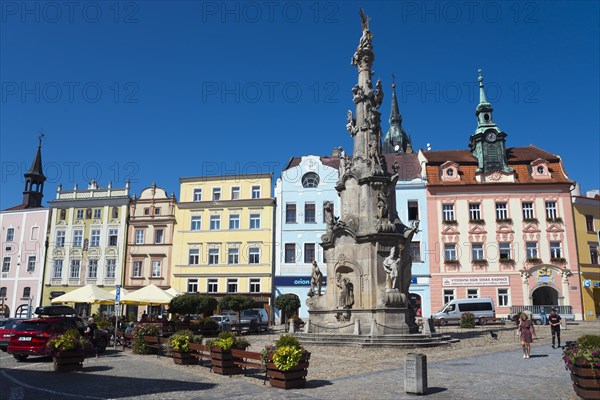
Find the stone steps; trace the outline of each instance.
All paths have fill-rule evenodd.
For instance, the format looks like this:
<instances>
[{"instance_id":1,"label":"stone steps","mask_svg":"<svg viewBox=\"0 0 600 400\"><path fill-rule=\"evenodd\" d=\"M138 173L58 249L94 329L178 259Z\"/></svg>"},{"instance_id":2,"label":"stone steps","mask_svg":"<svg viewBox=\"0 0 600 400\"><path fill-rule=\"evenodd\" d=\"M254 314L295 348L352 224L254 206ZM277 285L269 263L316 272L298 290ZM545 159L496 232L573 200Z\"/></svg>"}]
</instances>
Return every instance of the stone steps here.
<instances>
[{"instance_id":1,"label":"stone steps","mask_svg":"<svg viewBox=\"0 0 600 400\"><path fill-rule=\"evenodd\" d=\"M300 333L296 335L303 344L341 346L374 347L428 347L448 345L452 343L458 342L458 339L454 339L447 335L434 334L430 337L426 335L420 334L392 335L382 335L373 337L369 336L365 336L342 334L338 335L332 334L310 334Z\"/></svg>"}]
</instances>

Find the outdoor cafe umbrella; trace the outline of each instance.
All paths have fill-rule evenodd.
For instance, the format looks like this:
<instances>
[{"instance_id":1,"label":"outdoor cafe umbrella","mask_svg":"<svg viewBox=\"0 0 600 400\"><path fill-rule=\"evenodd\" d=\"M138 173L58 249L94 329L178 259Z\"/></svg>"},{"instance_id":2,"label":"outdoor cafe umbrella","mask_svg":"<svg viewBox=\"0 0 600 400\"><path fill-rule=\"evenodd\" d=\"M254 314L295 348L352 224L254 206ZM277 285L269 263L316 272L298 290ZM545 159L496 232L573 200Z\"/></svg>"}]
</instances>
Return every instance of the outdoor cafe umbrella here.
<instances>
[{"instance_id":1,"label":"outdoor cafe umbrella","mask_svg":"<svg viewBox=\"0 0 600 400\"><path fill-rule=\"evenodd\" d=\"M174 297L178 296L182 294L182 292L181 292L176 289L172 287L168 289L167 288L166 292L174 296Z\"/></svg>"},{"instance_id":2,"label":"outdoor cafe umbrella","mask_svg":"<svg viewBox=\"0 0 600 400\"><path fill-rule=\"evenodd\" d=\"M94 285L89 284L50 300L52 304L63 303L84 303L107 304L114 304L114 295L107 291Z\"/></svg>"},{"instance_id":3,"label":"outdoor cafe umbrella","mask_svg":"<svg viewBox=\"0 0 600 400\"><path fill-rule=\"evenodd\" d=\"M151 284L143 288L130 293L125 296L121 297L121 303L131 305L158 305L169 304L171 300L174 296L166 291L153 284Z\"/></svg>"}]
</instances>

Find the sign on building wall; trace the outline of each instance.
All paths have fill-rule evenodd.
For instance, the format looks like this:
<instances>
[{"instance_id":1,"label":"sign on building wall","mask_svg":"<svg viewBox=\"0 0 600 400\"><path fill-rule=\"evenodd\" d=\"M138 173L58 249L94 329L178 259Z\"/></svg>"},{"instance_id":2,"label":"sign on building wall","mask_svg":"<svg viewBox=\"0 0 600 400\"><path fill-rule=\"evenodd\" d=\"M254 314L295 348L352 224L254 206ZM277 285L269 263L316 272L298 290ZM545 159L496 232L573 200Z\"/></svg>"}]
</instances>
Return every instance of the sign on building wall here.
<instances>
[{"instance_id":1,"label":"sign on building wall","mask_svg":"<svg viewBox=\"0 0 600 400\"><path fill-rule=\"evenodd\" d=\"M509 279L508 275L503 277L463 277L447 278L443 278L443 286L509 286Z\"/></svg>"},{"instance_id":2,"label":"sign on building wall","mask_svg":"<svg viewBox=\"0 0 600 400\"><path fill-rule=\"evenodd\" d=\"M311 276L279 276L275 278L275 286L301 286L310 287ZM326 286L327 282L326 281L326 277L323 277L322 287Z\"/></svg>"}]
</instances>

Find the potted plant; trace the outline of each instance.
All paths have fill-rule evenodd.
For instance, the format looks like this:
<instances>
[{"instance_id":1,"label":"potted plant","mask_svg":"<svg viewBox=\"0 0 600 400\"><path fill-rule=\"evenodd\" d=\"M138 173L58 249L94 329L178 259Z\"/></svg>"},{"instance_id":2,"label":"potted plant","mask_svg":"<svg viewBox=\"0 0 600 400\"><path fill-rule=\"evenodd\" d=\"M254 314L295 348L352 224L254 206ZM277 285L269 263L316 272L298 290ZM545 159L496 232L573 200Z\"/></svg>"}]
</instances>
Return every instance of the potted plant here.
<instances>
[{"instance_id":1,"label":"potted plant","mask_svg":"<svg viewBox=\"0 0 600 400\"><path fill-rule=\"evenodd\" d=\"M150 352L144 344L144 336L158 336L160 333L159 327L155 324L145 323L136 324L132 332L133 338L132 345L132 349L133 353L138 354L150 354Z\"/></svg>"},{"instance_id":2,"label":"potted plant","mask_svg":"<svg viewBox=\"0 0 600 400\"><path fill-rule=\"evenodd\" d=\"M269 382L273 387L287 389L304 387L306 383L307 370L309 365L310 353L303 348L299 340L291 335L283 335L276 341L275 345L268 345L260 352L266 365Z\"/></svg>"},{"instance_id":3,"label":"potted plant","mask_svg":"<svg viewBox=\"0 0 600 400\"><path fill-rule=\"evenodd\" d=\"M61 334L52 337L47 344L47 348L50 354L53 358L55 371L64 372L77 370L81 370L86 351L91 351L92 347L91 343L85 338L76 329L68 330Z\"/></svg>"},{"instance_id":4,"label":"potted plant","mask_svg":"<svg viewBox=\"0 0 600 400\"><path fill-rule=\"evenodd\" d=\"M175 364L187 365L196 364L198 360L191 354L190 343L195 343L202 344L202 337L198 335L194 335L191 330L182 330L175 333L169 337L169 345L173 359Z\"/></svg>"},{"instance_id":5,"label":"potted plant","mask_svg":"<svg viewBox=\"0 0 600 400\"><path fill-rule=\"evenodd\" d=\"M234 348L244 350L251 346L245 338L236 336L231 332L221 332L217 339L211 340L207 342L211 350L211 358L213 369L212 367L213 372L224 375L230 375L242 373L241 367L234 364L234 358L231 353L231 349Z\"/></svg>"},{"instance_id":6,"label":"potted plant","mask_svg":"<svg viewBox=\"0 0 600 400\"><path fill-rule=\"evenodd\" d=\"M567 343L563 351L563 358L566 369L570 370L573 383L573 388L577 395L584 399L596 399L600 398L600 336L596 335L585 335L580 337L577 341Z\"/></svg>"}]
</instances>

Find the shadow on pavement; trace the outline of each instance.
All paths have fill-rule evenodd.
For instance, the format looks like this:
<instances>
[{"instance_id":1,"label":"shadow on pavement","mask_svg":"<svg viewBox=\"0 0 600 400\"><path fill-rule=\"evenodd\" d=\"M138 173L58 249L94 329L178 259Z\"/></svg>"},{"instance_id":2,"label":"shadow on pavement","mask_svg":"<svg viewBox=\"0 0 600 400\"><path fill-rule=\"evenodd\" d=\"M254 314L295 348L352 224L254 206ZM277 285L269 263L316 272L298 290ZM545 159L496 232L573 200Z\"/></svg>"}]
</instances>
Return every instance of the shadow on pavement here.
<instances>
[{"instance_id":1,"label":"shadow on pavement","mask_svg":"<svg viewBox=\"0 0 600 400\"><path fill-rule=\"evenodd\" d=\"M90 367L84 367L82 368L82 372L95 372L112 370L113 368L114 367L104 366L92 366Z\"/></svg>"},{"instance_id":2,"label":"shadow on pavement","mask_svg":"<svg viewBox=\"0 0 600 400\"><path fill-rule=\"evenodd\" d=\"M548 354L532 354L531 353L530 358L539 358L548 357Z\"/></svg>"},{"instance_id":3,"label":"shadow on pavement","mask_svg":"<svg viewBox=\"0 0 600 400\"><path fill-rule=\"evenodd\" d=\"M447 388L435 387L431 387L427 389L426 395L436 394L434 393L440 393L448 390Z\"/></svg>"},{"instance_id":4,"label":"shadow on pavement","mask_svg":"<svg viewBox=\"0 0 600 400\"><path fill-rule=\"evenodd\" d=\"M40 371L0 368L0 373L6 376L15 383L25 386L30 390L39 389L40 398L46 398L44 392L55 395L72 396L92 395L93 398L107 398L114 399L164 393L210 390L217 385L212 383L192 382L182 380L162 379L155 379L151 377L122 377L111 375L101 375L87 372L92 370L97 372L107 367L88 367L81 372L65 373L59 373L48 371Z\"/></svg>"},{"instance_id":5,"label":"shadow on pavement","mask_svg":"<svg viewBox=\"0 0 600 400\"><path fill-rule=\"evenodd\" d=\"M327 386L333 385L331 384L333 383L327 380L307 380L306 387L309 388L317 388Z\"/></svg>"}]
</instances>

